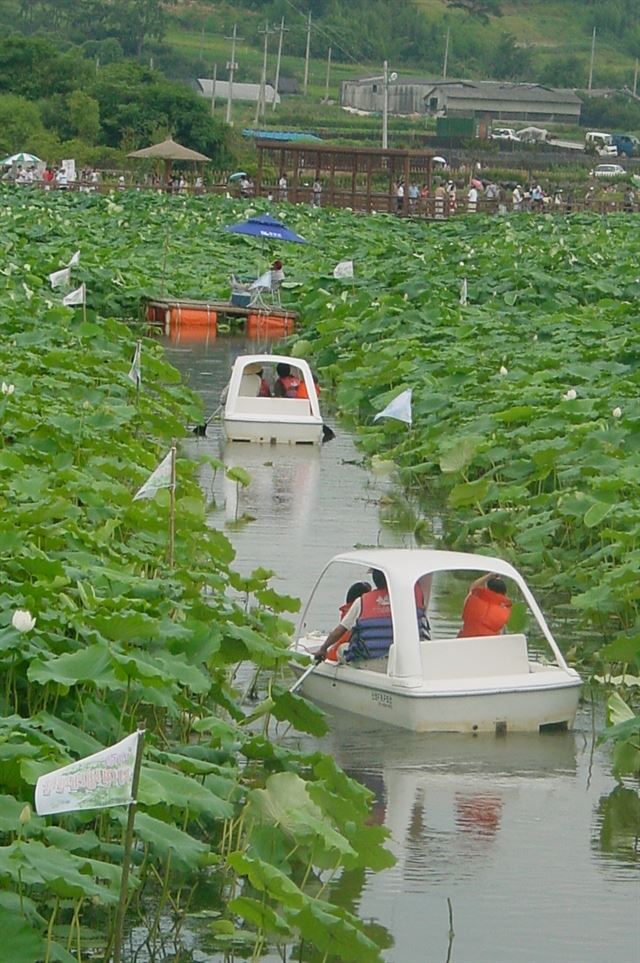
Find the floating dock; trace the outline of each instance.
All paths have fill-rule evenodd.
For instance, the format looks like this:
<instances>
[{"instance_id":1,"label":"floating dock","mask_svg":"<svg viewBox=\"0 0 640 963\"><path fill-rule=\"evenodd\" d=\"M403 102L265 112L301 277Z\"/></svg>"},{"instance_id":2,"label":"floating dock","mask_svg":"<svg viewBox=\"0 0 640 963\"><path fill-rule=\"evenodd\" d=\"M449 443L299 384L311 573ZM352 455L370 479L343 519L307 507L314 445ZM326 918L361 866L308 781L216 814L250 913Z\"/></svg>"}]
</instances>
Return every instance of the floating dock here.
<instances>
[{"instance_id":1,"label":"floating dock","mask_svg":"<svg viewBox=\"0 0 640 963\"><path fill-rule=\"evenodd\" d=\"M274 305L242 305L224 301L165 298L158 298L147 301L147 318L150 323L160 326L168 336L174 336L179 332L184 336L188 330L206 330L209 337L216 337L220 320L233 316L246 318L246 332L249 337L284 337L294 332L299 313Z\"/></svg>"}]
</instances>

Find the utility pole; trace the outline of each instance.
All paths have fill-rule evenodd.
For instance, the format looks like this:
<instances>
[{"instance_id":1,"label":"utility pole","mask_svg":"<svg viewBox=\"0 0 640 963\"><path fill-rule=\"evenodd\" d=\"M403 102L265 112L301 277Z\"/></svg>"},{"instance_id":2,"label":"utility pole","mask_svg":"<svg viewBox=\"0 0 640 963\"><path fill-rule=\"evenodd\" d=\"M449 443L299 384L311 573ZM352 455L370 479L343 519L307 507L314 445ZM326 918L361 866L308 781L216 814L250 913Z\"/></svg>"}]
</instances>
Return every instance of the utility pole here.
<instances>
[{"instance_id":1,"label":"utility pole","mask_svg":"<svg viewBox=\"0 0 640 963\"><path fill-rule=\"evenodd\" d=\"M382 148L387 150L388 146L388 62L385 60L383 64L383 117L382 140Z\"/></svg>"},{"instance_id":2,"label":"utility pole","mask_svg":"<svg viewBox=\"0 0 640 963\"><path fill-rule=\"evenodd\" d=\"M212 83L211 108L211 116L214 116L215 108L216 85L217 81L217 63L215 63L213 68Z\"/></svg>"},{"instance_id":3,"label":"utility pole","mask_svg":"<svg viewBox=\"0 0 640 963\"><path fill-rule=\"evenodd\" d=\"M592 38L591 57L588 84L588 90L591 91L592 89L592 84L594 61L595 54L596 34L596 28L594 24Z\"/></svg>"},{"instance_id":4,"label":"utility pole","mask_svg":"<svg viewBox=\"0 0 640 963\"><path fill-rule=\"evenodd\" d=\"M634 77L633 88L633 93L635 97L637 94L638 66L638 57L635 61Z\"/></svg>"},{"instance_id":5,"label":"utility pole","mask_svg":"<svg viewBox=\"0 0 640 963\"><path fill-rule=\"evenodd\" d=\"M232 41L231 59L226 63L226 67L229 72L228 90L228 94L226 116L226 123L232 125L232 112L233 90L234 71L239 67L235 59L236 46L236 42L245 38L237 38L237 24L234 22L233 33L231 37L224 38Z\"/></svg>"},{"instance_id":6,"label":"utility pole","mask_svg":"<svg viewBox=\"0 0 640 963\"><path fill-rule=\"evenodd\" d=\"M284 17L282 17L279 29L279 38L277 58L275 78L275 92L272 107L274 112L276 108L276 102L279 84L281 59L283 40L283 36L284 32L288 32L289 28L285 28L285 22Z\"/></svg>"},{"instance_id":7,"label":"utility pole","mask_svg":"<svg viewBox=\"0 0 640 963\"><path fill-rule=\"evenodd\" d=\"M325 92L324 103L328 103L329 98L330 75L332 52L332 48L333 47L329 46L328 51L327 64L326 75Z\"/></svg>"},{"instance_id":8,"label":"utility pole","mask_svg":"<svg viewBox=\"0 0 640 963\"><path fill-rule=\"evenodd\" d=\"M307 25L306 49L305 58L303 93L306 97L308 90L308 83L309 63L310 49L311 27L311 11L309 11Z\"/></svg>"},{"instance_id":9,"label":"utility pole","mask_svg":"<svg viewBox=\"0 0 640 963\"><path fill-rule=\"evenodd\" d=\"M448 59L449 50L450 34L450 27L447 28L446 38L444 58L443 67L442 78L446 79L447 75Z\"/></svg>"},{"instance_id":10,"label":"utility pole","mask_svg":"<svg viewBox=\"0 0 640 963\"><path fill-rule=\"evenodd\" d=\"M260 115L264 117L265 109L265 98L266 78L268 51L268 36L271 31L267 21L264 30L260 29L259 33L263 33L264 37L263 62L260 87L256 108L255 123L257 126Z\"/></svg>"}]
</instances>

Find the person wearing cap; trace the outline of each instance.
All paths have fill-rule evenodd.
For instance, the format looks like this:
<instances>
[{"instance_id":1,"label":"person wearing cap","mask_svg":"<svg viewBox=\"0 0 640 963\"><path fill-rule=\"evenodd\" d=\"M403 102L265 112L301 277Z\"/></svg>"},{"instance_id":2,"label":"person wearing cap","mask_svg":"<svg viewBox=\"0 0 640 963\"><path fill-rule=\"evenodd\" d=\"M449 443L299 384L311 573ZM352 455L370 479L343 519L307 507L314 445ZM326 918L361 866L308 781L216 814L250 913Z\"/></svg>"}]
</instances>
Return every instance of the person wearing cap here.
<instances>
[{"instance_id":1,"label":"person wearing cap","mask_svg":"<svg viewBox=\"0 0 640 963\"><path fill-rule=\"evenodd\" d=\"M524 197L522 190L522 185L517 184L512 193L512 207L513 211L521 211Z\"/></svg>"},{"instance_id":2,"label":"person wearing cap","mask_svg":"<svg viewBox=\"0 0 640 963\"><path fill-rule=\"evenodd\" d=\"M375 587L355 599L336 627L330 632L322 646L315 655L315 662L325 661L330 649L341 640L346 631L351 633L349 641L338 654L339 661L349 663L369 659L383 658L387 656L390 647L393 643L393 625L389 595L385 575L381 570L372 569L371 576Z\"/></svg>"},{"instance_id":3,"label":"person wearing cap","mask_svg":"<svg viewBox=\"0 0 640 963\"><path fill-rule=\"evenodd\" d=\"M495 635L500 633L507 623L511 613L512 603L506 595L506 586L504 580L494 574L488 573L472 583L464 604L462 616L463 626L458 634L459 638Z\"/></svg>"}]
</instances>

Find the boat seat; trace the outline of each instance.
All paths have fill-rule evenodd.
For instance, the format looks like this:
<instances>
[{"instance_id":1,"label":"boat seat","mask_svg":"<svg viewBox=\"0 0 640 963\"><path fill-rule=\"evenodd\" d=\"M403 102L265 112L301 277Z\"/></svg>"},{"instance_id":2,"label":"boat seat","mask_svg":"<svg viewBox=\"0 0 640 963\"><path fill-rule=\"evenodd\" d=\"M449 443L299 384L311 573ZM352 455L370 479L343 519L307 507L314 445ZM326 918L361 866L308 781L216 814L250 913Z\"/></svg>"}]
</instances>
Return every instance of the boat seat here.
<instances>
[{"instance_id":1,"label":"boat seat","mask_svg":"<svg viewBox=\"0 0 640 963\"><path fill-rule=\"evenodd\" d=\"M285 415L292 416L310 416L310 405L308 399L301 399L249 397L239 395L233 407L233 413L261 415L267 417L276 417Z\"/></svg>"},{"instance_id":2,"label":"boat seat","mask_svg":"<svg viewBox=\"0 0 640 963\"><path fill-rule=\"evenodd\" d=\"M504 634L506 635L484 636L424 641L420 643L423 674L425 680L446 679L524 674L529 673L529 664L525 634Z\"/></svg>"}]
</instances>

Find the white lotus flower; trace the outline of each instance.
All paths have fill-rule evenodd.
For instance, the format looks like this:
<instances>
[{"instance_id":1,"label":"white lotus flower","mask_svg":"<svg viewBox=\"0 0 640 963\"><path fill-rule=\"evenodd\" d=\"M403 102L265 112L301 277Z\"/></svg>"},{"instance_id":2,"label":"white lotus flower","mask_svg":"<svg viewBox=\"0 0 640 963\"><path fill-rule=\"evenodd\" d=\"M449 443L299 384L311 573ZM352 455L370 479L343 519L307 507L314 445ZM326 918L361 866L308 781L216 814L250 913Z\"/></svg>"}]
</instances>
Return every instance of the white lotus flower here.
<instances>
[{"instance_id":1,"label":"white lotus flower","mask_svg":"<svg viewBox=\"0 0 640 963\"><path fill-rule=\"evenodd\" d=\"M617 419L621 417L622 415L622 411L620 407L615 407L612 411L612 416Z\"/></svg>"},{"instance_id":2,"label":"white lotus flower","mask_svg":"<svg viewBox=\"0 0 640 963\"><path fill-rule=\"evenodd\" d=\"M503 365L502 365L499 372L501 376L506 376L508 373L508 369Z\"/></svg>"},{"instance_id":3,"label":"white lotus flower","mask_svg":"<svg viewBox=\"0 0 640 963\"><path fill-rule=\"evenodd\" d=\"M1 386L1 390L3 395L9 395L13 394L15 389L15 385L11 384L7 384L7 383L3 381Z\"/></svg>"},{"instance_id":4,"label":"white lotus flower","mask_svg":"<svg viewBox=\"0 0 640 963\"><path fill-rule=\"evenodd\" d=\"M562 395L563 400L567 400L568 401L577 399L577 392L572 388Z\"/></svg>"},{"instance_id":5,"label":"white lotus flower","mask_svg":"<svg viewBox=\"0 0 640 963\"><path fill-rule=\"evenodd\" d=\"M30 632L36 624L36 620L28 610L16 609L12 618L12 624L15 629L22 633Z\"/></svg>"},{"instance_id":6,"label":"white lotus flower","mask_svg":"<svg viewBox=\"0 0 640 963\"><path fill-rule=\"evenodd\" d=\"M536 332L533 336L533 340L534 342L538 341L538 335Z\"/></svg>"}]
</instances>

